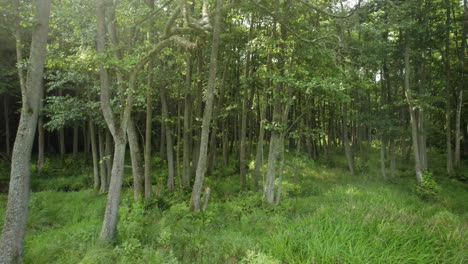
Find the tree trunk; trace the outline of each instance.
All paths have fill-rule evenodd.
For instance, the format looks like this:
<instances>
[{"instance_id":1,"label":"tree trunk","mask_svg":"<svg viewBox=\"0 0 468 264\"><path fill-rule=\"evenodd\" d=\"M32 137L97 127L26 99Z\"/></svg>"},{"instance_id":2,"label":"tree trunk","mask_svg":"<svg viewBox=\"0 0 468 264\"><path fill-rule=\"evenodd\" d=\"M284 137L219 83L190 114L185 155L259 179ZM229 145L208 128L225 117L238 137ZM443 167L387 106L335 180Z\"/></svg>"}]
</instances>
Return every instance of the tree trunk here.
<instances>
[{"instance_id":1,"label":"tree trunk","mask_svg":"<svg viewBox=\"0 0 468 264\"><path fill-rule=\"evenodd\" d=\"M343 121L342 127L343 135L342 135L345 152L349 170L351 174L354 174L354 164L353 155L348 136L347 117L348 112L347 108L347 104L346 101L343 105L342 111Z\"/></svg>"},{"instance_id":2,"label":"tree trunk","mask_svg":"<svg viewBox=\"0 0 468 264\"><path fill-rule=\"evenodd\" d=\"M114 156L112 170L107 199L106 207L103 224L100 234L100 239L104 241L112 241L115 237L115 230L116 232L118 209L120 200L122 183L123 178L124 168L125 154L126 142L123 131L121 131L121 136L114 139L115 142L114 147Z\"/></svg>"},{"instance_id":3,"label":"tree trunk","mask_svg":"<svg viewBox=\"0 0 468 264\"><path fill-rule=\"evenodd\" d=\"M82 133L83 137L82 137L84 145L84 149L83 150L85 155L88 156L90 153L91 141L89 133L87 133L87 131L89 132L89 126L88 128L85 121L83 124L82 131Z\"/></svg>"},{"instance_id":4,"label":"tree trunk","mask_svg":"<svg viewBox=\"0 0 468 264\"><path fill-rule=\"evenodd\" d=\"M79 134L78 126L75 125L73 128L73 154L72 154L74 159L77 158L78 152L78 132Z\"/></svg>"},{"instance_id":5,"label":"tree trunk","mask_svg":"<svg viewBox=\"0 0 468 264\"><path fill-rule=\"evenodd\" d=\"M460 57L459 61L460 69L460 77L459 82L457 104L456 115L455 146L455 152L454 163L455 167L460 167L460 152L461 130L461 122L463 99L463 91L465 88L465 62L466 58L465 53L467 43L468 23L468 9L467 0L463 1L464 18L463 22L462 41L460 51ZM464 140L467 141L468 140L465 136Z\"/></svg>"},{"instance_id":6,"label":"tree trunk","mask_svg":"<svg viewBox=\"0 0 468 264\"><path fill-rule=\"evenodd\" d=\"M63 159L65 154L66 154L65 139L65 134L64 129L63 127L59 129L59 148L61 159Z\"/></svg>"},{"instance_id":7,"label":"tree trunk","mask_svg":"<svg viewBox=\"0 0 468 264\"><path fill-rule=\"evenodd\" d=\"M381 141L380 155L381 169L381 174L384 179L386 179L386 173L385 156L385 150L386 148L384 139L382 136Z\"/></svg>"},{"instance_id":8,"label":"tree trunk","mask_svg":"<svg viewBox=\"0 0 468 264\"><path fill-rule=\"evenodd\" d=\"M132 119L130 119L128 124L127 133L128 140L130 151L131 160L132 166L133 181L134 193L134 200L141 200L143 193L143 172L140 147L138 141L138 135L136 130L135 125Z\"/></svg>"},{"instance_id":9,"label":"tree trunk","mask_svg":"<svg viewBox=\"0 0 468 264\"><path fill-rule=\"evenodd\" d=\"M42 101L41 103L39 112L38 125L38 150L38 154L36 168L37 172L41 172L44 164L45 159L44 157L45 139L44 135L45 133L43 125L42 105Z\"/></svg>"},{"instance_id":10,"label":"tree trunk","mask_svg":"<svg viewBox=\"0 0 468 264\"><path fill-rule=\"evenodd\" d=\"M112 136L109 130L107 129L106 128L105 141L105 154L106 160L105 158L106 167L106 171L107 173L105 182L107 183L106 190L108 190L111 177L112 173L113 161L113 154L112 156L113 148L113 141Z\"/></svg>"},{"instance_id":11,"label":"tree trunk","mask_svg":"<svg viewBox=\"0 0 468 264\"><path fill-rule=\"evenodd\" d=\"M46 50L50 9L50 0L37 0L35 12L35 26L32 30L32 40L30 50L29 64L25 86L22 89L22 106L20 119L12 154L10 179L5 217L0 242L0 263L23 263L23 251L27 220L30 182L30 167L31 155L36 129L38 118L39 104L43 94L43 89L42 82ZM18 6L20 2L15 2Z\"/></svg>"},{"instance_id":12,"label":"tree trunk","mask_svg":"<svg viewBox=\"0 0 468 264\"><path fill-rule=\"evenodd\" d=\"M446 111L445 116L446 122L445 126L446 134L446 168L449 175L453 174L454 167L453 166L452 140L451 129L451 99L450 82L451 78L450 71L450 61L449 57L450 53L450 34L451 18L450 13L451 10L450 5L450 1L446 1L446 24L445 47L445 52L444 56L446 75L445 85L446 97Z\"/></svg>"},{"instance_id":13,"label":"tree trunk","mask_svg":"<svg viewBox=\"0 0 468 264\"><path fill-rule=\"evenodd\" d=\"M260 128L258 140L257 144L256 155L255 165L254 172L254 186L255 190L258 190L259 184L260 172L261 168L262 170L264 157L263 149L265 133L266 110L267 102L266 93L264 93L263 98L263 103L262 101L261 103L259 99L260 109Z\"/></svg>"},{"instance_id":14,"label":"tree trunk","mask_svg":"<svg viewBox=\"0 0 468 264\"><path fill-rule=\"evenodd\" d=\"M213 106L215 89L217 68L217 62L219 43L221 28L221 16L219 12L223 4L223 0L217 0L216 8L218 11L215 16L212 45L209 69L209 76L207 88L206 101L203 117L202 129L200 141L200 151L195 180L192 193L191 204L192 209L196 212L200 210L200 199L202 188L204 175L206 170L206 165L208 144L210 128Z\"/></svg>"},{"instance_id":15,"label":"tree trunk","mask_svg":"<svg viewBox=\"0 0 468 264\"><path fill-rule=\"evenodd\" d=\"M89 126L89 135L91 143L91 148L93 164L93 173L94 185L93 185L95 190L98 191L100 186L99 170L99 166L98 149L96 142L96 133L94 124L92 120L88 120Z\"/></svg>"},{"instance_id":16,"label":"tree trunk","mask_svg":"<svg viewBox=\"0 0 468 264\"><path fill-rule=\"evenodd\" d=\"M395 150L395 143L393 139L390 139L389 148L390 166L390 177L393 178L394 178L395 174L396 163Z\"/></svg>"},{"instance_id":17,"label":"tree trunk","mask_svg":"<svg viewBox=\"0 0 468 264\"><path fill-rule=\"evenodd\" d=\"M99 152L100 160L99 158L100 178L100 188L98 192L103 193L107 192L108 188L107 173L107 165L105 147L106 144L105 141L104 131L102 129L98 129Z\"/></svg>"},{"instance_id":18,"label":"tree trunk","mask_svg":"<svg viewBox=\"0 0 468 264\"><path fill-rule=\"evenodd\" d=\"M152 118L153 114L152 113L153 109L152 108L153 104L152 91L153 78L152 71L152 62L150 61L148 68L148 72L147 83L148 85L146 93L146 123L145 138L144 161L144 188L145 200L147 201L151 198L152 186L151 164L152 154ZM154 9L154 3L152 0L153 6Z\"/></svg>"},{"instance_id":19,"label":"tree trunk","mask_svg":"<svg viewBox=\"0 0 468 264\"><path fill-rule=\"evenodd\" d=\"M190 161L190 157L192 141L192 133L191 129L192 117L192 100L191 96L192 82L192 56L188 54L187 58L186 73L186 84L184 106L184 118L183 141L183 169L182 184L184 188L188 187L190 183L191 173Z\"/></svg>"},{"instance_id":20,"label":"tree trunk","mask_svg":"<svg viewBox=\"0 0 468 264\"><path fill-rule=\"evenodd\" d=\"M162 85L160 85L160 95L162 111L162 127L164 123L165 131L166 149L168 168L168 172L167 187L169 191L174 191L174 159L173 146L172 131L170 125L168 121L169 117L168 104L167 106L166 88Z\"/></svg>"},{"instance_id":21,"label":"tree trunk","mask_svg":"<svg viewBox=\"0 0 468 264\"><path fill-rule=\"evenodd\" d=\"M282 185L284 169L284 161L285 163L284 156L284 135L282 135L280 139L280 163L279 174L277 192L275 204L278 205L280 204L281 198Z\"/></svg>"},{"instance_id":22,"label":"tree trunk","mask_svg":"<svg viewBox=\"0 0 468 264\"><path fill-rule=\"evenodd\" d=\"M6 149L5 149L7 158L8 156L9 158L11 153L10 136L10 127L9 114L8 95L6 94L4 94L4 111L5 129L5 135Z\"/></svg>"},{"instance_id":23,"label":"tree trunk","mask_svg":"<svg viewBox=\"0 0 468 264\"><path fill-rule=\"evenodd\" d=\"M409 79L410 75L409 54L409 41L406 39L404 55L405 67L405 78L404 82L406 98L408 103L409 109L412 134L413 150L414 151L415 165L416 178L418 183L421 183L422 179L422 170L420 158L418 137L418 127L416 119L415 112L413 107L412 96L411 92Z\"/></svg>"}]
</instances>

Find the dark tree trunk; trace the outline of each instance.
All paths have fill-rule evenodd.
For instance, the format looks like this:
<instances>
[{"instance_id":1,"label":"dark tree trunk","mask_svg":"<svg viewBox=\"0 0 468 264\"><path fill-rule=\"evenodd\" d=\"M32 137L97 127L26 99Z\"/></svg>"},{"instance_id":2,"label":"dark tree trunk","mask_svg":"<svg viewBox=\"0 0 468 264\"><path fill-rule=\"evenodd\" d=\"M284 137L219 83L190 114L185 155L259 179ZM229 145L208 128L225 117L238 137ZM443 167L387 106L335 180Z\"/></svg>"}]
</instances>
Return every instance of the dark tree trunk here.
<instances>
[{"instance_id":1,"label":"dark tree trunk","mask_svg":"<svg viewBox=\"0 0 468 264\"><path fill-rule=\"evenodd\" d=\"M94 184L93 186L96 191L98 191L100 186L99 170L99 166L98 149L96 141L96 135L95 126L92 120L88 120L89 128L89 135L91 143L91 149L93 165L93 174Z\"/></svg>"},{"instance_id":2,"label":"dark tree trunk","mask_svg":"<svg viewBox=\"0 0 468 264\"><path fill-rule=\"evenodd\" d=\"M169 115L168 105L167 103L166 88L162 85L160 85L160 94L162 113L162 125L165 129L166 148L167 160L168 170L167 187L169 191L173 191L175 183L174 174L174 159L173 146L172 131L169 121L168 123Z\"/></svg>"},{"instance_id":3,"label":"dark tree trunk","mask_svg":"<svg viewBox=\"0 0 468 264\"><path fill-rule=\"evenodd\" d=\"M134 123L132 119L129 119L128 127L127 130L127 134L130 151L131 160L132 166L133 181L134 193L134 199L137 201L142 199L143 193L143 170L141 158L141 153L140 146L138 140L138 134Z\"/></svg>"},{"instance_id":4,"label":"dark tree trunk","mask_svg":"<svg viewBox=\"0 0 468 264\"><path fill-rule=\"evenodd\" d=\"M6 156L9 157L10 157L11 151L11 147L10 142L11 144L10 135L10 130L9 111L8 96L6 93L4 96L4 112L5 130L5 134L6 150L5 148Z\"/></svg>"},{"instance_id":5,"label":"dark tree trunk","mask_svg":"<svg viewBox=\"0 0 468 264\"><path fill-rule=\"evenodd\" d=\"M100 190L99 188L100 193L104 193L107 192L108 188L107 173L107 165L105 147L106 146L104 132L102 129L98 129L99 152L99 161L100 177Z\"/></svg>"}]
</instances>

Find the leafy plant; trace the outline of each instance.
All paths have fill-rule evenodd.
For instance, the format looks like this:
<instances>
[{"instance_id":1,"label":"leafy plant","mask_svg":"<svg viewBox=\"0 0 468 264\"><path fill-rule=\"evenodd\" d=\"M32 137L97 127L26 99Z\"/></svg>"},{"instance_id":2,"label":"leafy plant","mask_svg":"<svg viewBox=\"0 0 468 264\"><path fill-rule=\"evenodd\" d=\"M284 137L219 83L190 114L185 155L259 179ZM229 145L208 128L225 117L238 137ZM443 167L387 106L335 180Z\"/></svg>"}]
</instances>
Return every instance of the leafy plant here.
<instances>
[{"instance_id":1,"label":"leafy plant","mask_svg":"<svg viewBox=\"0 0 468 264\"><path fill-rule=\"evenodd\" d=\"M439 185L435 180L432 174L433 173L429 171L425 171L422 176L422 180L421 181L416 187L416 192L422 199L429 200L433 199L437 200L438 199L438 195L441 189Z\"/></svg>"}]
</instances>

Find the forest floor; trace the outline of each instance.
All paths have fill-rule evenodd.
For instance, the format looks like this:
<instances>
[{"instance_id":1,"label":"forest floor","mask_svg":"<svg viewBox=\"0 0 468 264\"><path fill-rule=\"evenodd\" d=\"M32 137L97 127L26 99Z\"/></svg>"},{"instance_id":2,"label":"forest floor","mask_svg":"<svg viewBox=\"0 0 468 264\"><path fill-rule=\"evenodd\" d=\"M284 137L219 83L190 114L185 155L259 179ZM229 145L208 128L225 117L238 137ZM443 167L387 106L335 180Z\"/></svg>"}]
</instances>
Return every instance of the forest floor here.
<instances>
[{"instance_id":1,"label":"forest floor","mask_svg":"<svg viewBox=\"0 0 468 264\"><path fill-rule=\"evenodd\" d=\"M72 159L64 160L67 170L55 168L57 161L48 161L44 173L34 176L25 249L26 263L394 263L468 263L468 183L448 178L444 173L444 157L434 154L430 163L439 191L427 198L417 194L412 166L398 166L396 178L384 181L379 174L378 150L366 166L360 166L358 175L351 175L347 172L344 156L336 155L326 162L315 161L289 154L285 162L281 204L277 206L268 206L262 202L261 192L239 191L235 164L216 171L206 179L205 186L211 186L212 192L207 212L195 214L189 211L189 192L162 193L162 197L146 204L134 203L129 170L121 204L117 241L112 245L102 245L97 239L101 227L106 197L91 190L92 177L90 168ZM3 220L7 196L0 194L0 225ZM159 182L164 182L165 170L161 169L154 173ZM7 175L7 169L3 165L2 176ZM154 168L164 167L160 162Z\"/></svg>"}]
</instances>

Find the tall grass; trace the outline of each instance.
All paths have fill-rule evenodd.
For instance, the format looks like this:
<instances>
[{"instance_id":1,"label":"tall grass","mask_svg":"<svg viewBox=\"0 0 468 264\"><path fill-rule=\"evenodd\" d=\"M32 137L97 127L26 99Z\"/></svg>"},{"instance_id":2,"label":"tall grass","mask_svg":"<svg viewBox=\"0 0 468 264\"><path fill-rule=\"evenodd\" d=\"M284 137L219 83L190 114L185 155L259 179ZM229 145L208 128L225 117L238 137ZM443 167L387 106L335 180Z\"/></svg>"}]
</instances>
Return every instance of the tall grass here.
<instances>
[{"instance_id":1,"label":"tall grass","mask_svg":"<svg viewBox=\"0 0 468 264\"><path fill-rule=\"evenodd\" d=\"M105 195L98 195L91 190L83 189L76 191L56 187L86 182L88 175L77 175L72 178L51 176L49 182L44 181L39 189L48 191L34 192L31 196L25 257L27 263L464 263L468 262L468 197L467 184L447 177L435 171L434 176L441 188L436 200L423 200L417 194L411 168L399 167L398 177L390 182L382 180L378 173L378 159L371 158L365 172L354 176L346 173L346 164L341 164L343 157L338 155L327 162L314 162L302 157L290 156L286 158L282 200L281 205L272 207L263 203L261 192L239 191L238 186L238 176L230 166L226 171L215 171L206 181L213 191L208 209L205 213L194 214L190 212L188 203L190 194L186 192L164 193L163 197L146 204L133 202L131 189L126 189L121 202L117 241L113 244L102 244L97 241L104 211ZM2 222L6 201L6 195L0 195L0 217ZM160 172L156 172L157 178L162 177Z\"/></svg>"}]
</instances>

